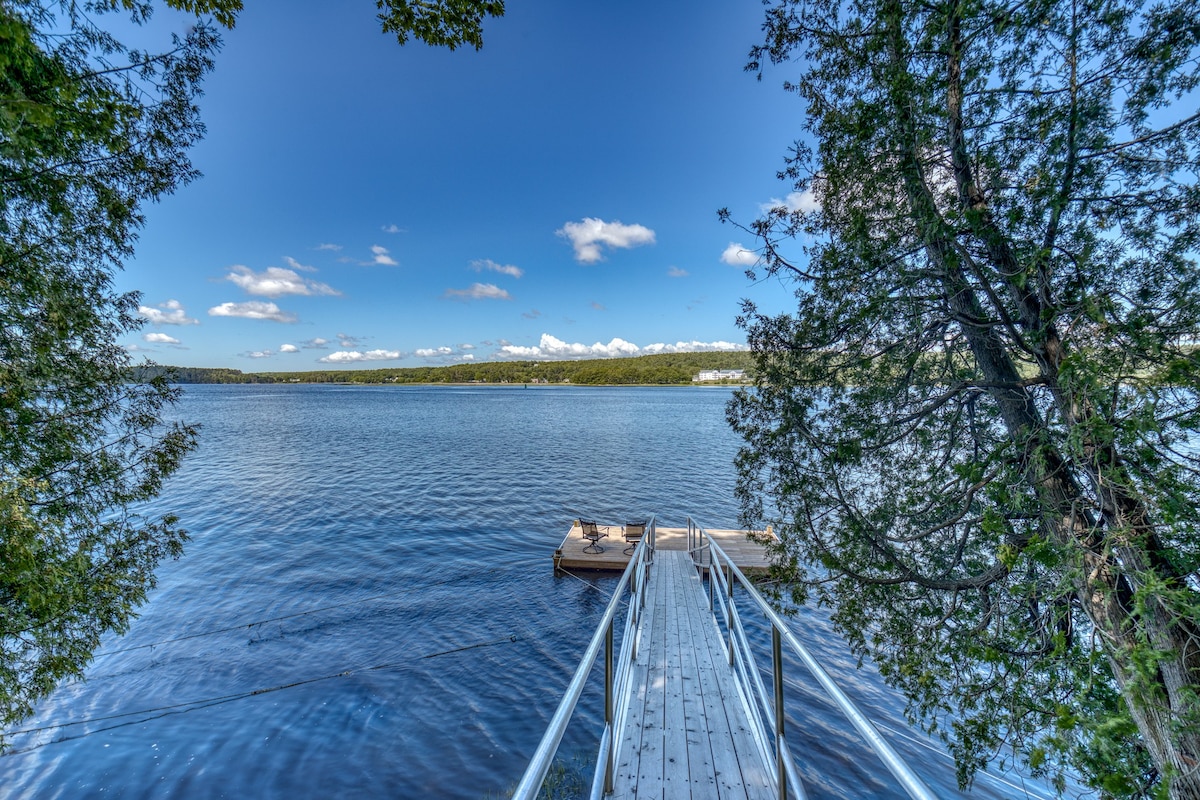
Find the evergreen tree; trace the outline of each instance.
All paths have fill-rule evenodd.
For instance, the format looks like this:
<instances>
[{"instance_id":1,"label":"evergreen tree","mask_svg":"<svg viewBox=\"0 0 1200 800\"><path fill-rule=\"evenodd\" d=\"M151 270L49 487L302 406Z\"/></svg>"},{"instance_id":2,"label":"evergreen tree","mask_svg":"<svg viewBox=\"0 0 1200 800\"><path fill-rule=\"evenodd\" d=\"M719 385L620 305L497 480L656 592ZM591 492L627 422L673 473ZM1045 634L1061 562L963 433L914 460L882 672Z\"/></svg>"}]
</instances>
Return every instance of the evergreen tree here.
<instances>
[{"instance_id":1,"label":"evergreen tree","mask_svg":"<svg viewBox=\"0 0 1200 800\"><path fill-rule=\"evenodd\" d=\"M139 327L137 295L114 292L112 274L131 253L143 206L196 176L185 152L203 133L194 101L219 43L214 26L199 21L161 54L126 49L97 23L107 14L124 10L139 24L150 18L150 4L134 2L46 3L25 0L0 3L0 395L0 723L9 724L22 717L61 677L80 673L105 631L124 629L154 581L153 570L162 558L179 554L185 535L174 517L143 518L136 505L154 496L195 442L196 428L163 420L177 393L164 380L130 381L130 355L116 343L119 336ZM175 0L167 5L230 23L240 4L234 0Z\"/></svg>"},{"instance_id":2,"label":"evergreen tree","mask_svg":"<svg viewBox=\"0 0 1200 800\"><path fill-rule=\"evenodd\" d=\"M859 0L855 3L773 0L751 65L794 63L798 74L789 86L807 103L812 149L799 142L783 174L795 182L799 202L769 212L751 226L763 248L762 270L795 279L798 312L770 318L748 305L743 318L756 360L756 386L730 403L730 420L746 441L739 457L739 489L747 522L773 518L797 588L829 604L858 654L874 658L886 678L908 695L910 714L949 740L962 781L1011 745L1039 775L1077 769L1107 796L1200 797L1200 403L1198 221L1200 10L1194 0L1036 0L1030 4L988 0Z\"/></svg>"}]
</instances>

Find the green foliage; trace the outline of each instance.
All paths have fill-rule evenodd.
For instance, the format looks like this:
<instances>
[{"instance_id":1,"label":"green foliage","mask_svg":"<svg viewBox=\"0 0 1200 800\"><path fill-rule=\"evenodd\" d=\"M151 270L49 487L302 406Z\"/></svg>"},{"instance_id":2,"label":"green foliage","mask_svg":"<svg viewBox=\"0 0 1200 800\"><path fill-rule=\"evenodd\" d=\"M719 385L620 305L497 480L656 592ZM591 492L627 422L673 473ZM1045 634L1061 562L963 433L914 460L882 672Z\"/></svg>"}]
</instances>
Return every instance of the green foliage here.
<instances>
[{"instance_id":1,"label":"green foliage","mask_svg":"<svg viewBox=\"0 0 1200 800\"><path fill-rule=\"evenodd\" d=\"M482 49L482 24L485 16L502 17L505 10L503 0L438 0L431 2L424 0L376 0L383 31L396 34L398 42L403 46L411 35L430 46L444 46L451 50L467 43L477 50Z\"/></svg>"},{"instance_id":2,"label":"green foliage","mask_svg":"<svg viewBox=\"0 0 1200 800\"><path fill-rule=\"evenodd\" d=\"M151 16L151 4L126 0L79 4L19 0L0 4L0 405L0 725L20 720L64 676L78 675L106 632L124 630L154 582L154 569L163 558L178 556L186 536L174 517L144 518L137 507L155 495L195 442L195 428L163 419L179 393L162 378L129 382L129 356L116 339L140 326L137 295L114 293L111 276L129 254L142 220L141 207L196 176L185 151L203 133L194 103L219 41L212 26L199 22L157 55L126 49L97 24L106 13L123 12L139 25ZM241 3L236 0L167 0L166 6L212 15L230 25Z\"/></svg>"},{"instance_id":3,"label":"green foliage","mask_svg":"<svg viewBox=\"0 0 1200 800\"><path fill-rule=\"evenodd\" d=\"M965 785L976 770L1012 747L1033 771L1059 782L1074 770L1107 796L1200 795L1200 459L1200 380L1194 344L1200 339L1200 184L1200 114L1196 113L1200 36L1194 3L1042 0L1036 3L874 0L850 4L779 0L767 9L765 43L753 51L750 69L796 61L800 74L788 85L806 102L814 148L798 144L783 173L813 198L812 210L773 209L750 226L767 254L762 270L795 279L798 313L768 317L747 304L743 318L755 358L756 387L736 394L728 417L746 442L737 460L745 525L776 524L782 567L817 601L828 603L855 650L876 660L886 678L907 693L910 716L947 737Z\"/></svg>"}]
</instances>

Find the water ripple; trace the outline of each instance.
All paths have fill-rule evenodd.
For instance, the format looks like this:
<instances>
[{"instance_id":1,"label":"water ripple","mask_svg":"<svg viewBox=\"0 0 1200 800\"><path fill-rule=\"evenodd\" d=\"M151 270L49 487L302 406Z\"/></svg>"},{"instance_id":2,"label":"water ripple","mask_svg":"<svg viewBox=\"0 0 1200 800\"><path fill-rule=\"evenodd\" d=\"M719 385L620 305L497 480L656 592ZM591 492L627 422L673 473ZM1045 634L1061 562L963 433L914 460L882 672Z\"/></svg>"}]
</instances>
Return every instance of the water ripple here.
<instances>
[{"instance_id":1,"label":"water ripple","mask_svg":"<svg viewBox=\"0 0 1200 800\"><path fill-rule=\"evenodd\" d=\"M185 557L160 569L160 585L125 638L108 640L83 683L68 683L41 705L25 728L89 719L87 724L15 737L13 745L30 751L0 759L0 782L10 797L258 797L487 797L514 785L547 724L617 580L611 577L555 578L550 557L574 516L617 522L656 512L660 524L682 526L689 513L718 528L736 525L732 462L738 444L724 422L725 391L693 389L340 387L242 387L189 388L180 415L203 424L202 445L148 513L178 513L193 536ZM810 711L794 725L805 732L811 797L887 795L891 784L879 765L845 757L859 746L801 678L789 678L788 688ZM871 673L858 673L826 621L817 618L810 643L835 666L848 688L895 727L904 727L898 704ZM594 746L601 710L600 681L591 681L561 753L586 760ZM952 768L938 777L939 790L953 795Z\"/></svg>"}]
</instances>

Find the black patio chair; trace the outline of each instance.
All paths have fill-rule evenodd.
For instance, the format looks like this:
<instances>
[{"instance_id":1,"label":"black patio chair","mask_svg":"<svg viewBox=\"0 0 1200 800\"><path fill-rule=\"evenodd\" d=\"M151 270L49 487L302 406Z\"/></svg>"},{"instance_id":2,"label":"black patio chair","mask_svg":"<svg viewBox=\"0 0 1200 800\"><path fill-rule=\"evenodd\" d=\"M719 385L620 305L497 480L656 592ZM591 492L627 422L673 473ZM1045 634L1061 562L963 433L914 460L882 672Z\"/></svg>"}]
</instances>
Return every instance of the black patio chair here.
<instances>
[{"instance_id":1,"label":"black patio chair","mask_svg":"<svg viewBox=\"0 0 1200 800\"><path fill-rule=\"evenodd\" d=\"M591 543L583 548L583 552L588 553L599 553L603 552L605 548L601 547L598 543L601 538L607 537L607 532L600 532L596 521L587 521L580 519L579 522L581 529L582 537Z\"/></svg>"},{"instance_id":2,"label":"black patio chair","mask_svg":"<svg viewBox=\"0 0 1200 800\"><path fill-rule=\"evenodd\" d=\"M647 521L642 520L634 522L627 522L623 527L623 535L627 545L623 552L626 554L632 554L640 541L644 537Z\"/></svg>"}]
</instances>

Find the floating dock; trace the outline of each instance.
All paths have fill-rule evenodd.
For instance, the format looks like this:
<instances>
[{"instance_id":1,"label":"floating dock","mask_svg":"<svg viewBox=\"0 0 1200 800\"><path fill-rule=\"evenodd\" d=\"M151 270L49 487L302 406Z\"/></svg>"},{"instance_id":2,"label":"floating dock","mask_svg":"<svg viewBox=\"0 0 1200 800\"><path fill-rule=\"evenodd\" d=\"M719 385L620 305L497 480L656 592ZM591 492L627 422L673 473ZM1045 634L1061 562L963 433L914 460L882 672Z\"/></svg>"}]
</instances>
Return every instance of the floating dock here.
<instances>
[{"instance_id":1,"label":"floating dock","mask_svg":"<svg viewBox=\"0 0 1200 800\"><path fill-rule=\"evenodd\" d=\"M581 529L576 522L570 529L554 555L555 567L568 570L597 570L623 572L632 556L624 550L632 550L623 537L623 526L598 524L598 529L607 535L598 542L602 552L584 552L584 547L591 547L591 542L581 537ZM724 529L714 529L705 531L746 575L762 575L768 572L770 564L766 546L761 541L768 536L774 536L770 532ZM656 551L688 551L688 528L672 528L656 527Z\"/></svg>"}]
</instances>

